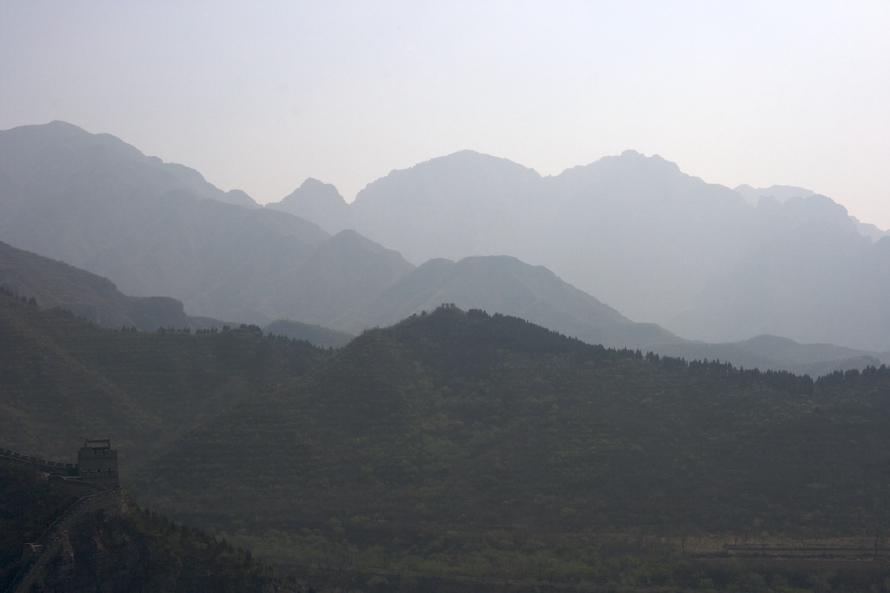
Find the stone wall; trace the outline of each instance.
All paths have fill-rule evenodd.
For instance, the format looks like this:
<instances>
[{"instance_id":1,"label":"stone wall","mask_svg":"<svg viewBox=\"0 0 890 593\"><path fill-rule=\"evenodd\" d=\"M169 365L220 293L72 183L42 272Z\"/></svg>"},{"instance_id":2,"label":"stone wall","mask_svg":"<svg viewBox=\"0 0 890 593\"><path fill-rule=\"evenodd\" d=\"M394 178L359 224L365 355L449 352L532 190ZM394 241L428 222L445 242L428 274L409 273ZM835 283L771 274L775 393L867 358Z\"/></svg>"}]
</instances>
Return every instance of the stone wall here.
<instances>
[{"instance_id":1,"label":"stone wall","mask_svg":"<svg viewBox=\"0 0 890 593\"><path fill-rule=\"evenodd\" d=\"M67 476L77 476L77 466L70 463L56 462L33 456L24 455L11 450L0 448L0 460L27 465L45 473Z\"/></svg>"}]
</instances>

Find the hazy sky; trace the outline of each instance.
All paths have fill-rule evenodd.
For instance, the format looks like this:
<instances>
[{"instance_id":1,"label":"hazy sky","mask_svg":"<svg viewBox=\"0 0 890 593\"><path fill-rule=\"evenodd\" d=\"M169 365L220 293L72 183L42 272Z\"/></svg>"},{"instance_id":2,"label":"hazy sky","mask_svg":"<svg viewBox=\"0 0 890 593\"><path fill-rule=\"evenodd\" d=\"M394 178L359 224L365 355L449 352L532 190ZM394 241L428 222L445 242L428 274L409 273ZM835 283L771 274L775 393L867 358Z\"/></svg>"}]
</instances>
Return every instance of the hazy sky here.
<instances>
[{"instance_id":1,"label":"hazy sky","mask_svg":"<svg viewBox=\"0 0 890 593\"><path fill-rule=\"evenodd\" d=\"M862 219L890 228L890 0L782 1L455 1L249 1L0 0L0 129L62 118L92 131L116 134L149 154L193 166L223 189L243 188L261 203L280 199L310 175L335 184L349 200L367 183L397 168L465 148L506 157L548 174L630 148L676 161L685 171L716 183L799 184L834 197Z\"/></svg>"}]
</instances>

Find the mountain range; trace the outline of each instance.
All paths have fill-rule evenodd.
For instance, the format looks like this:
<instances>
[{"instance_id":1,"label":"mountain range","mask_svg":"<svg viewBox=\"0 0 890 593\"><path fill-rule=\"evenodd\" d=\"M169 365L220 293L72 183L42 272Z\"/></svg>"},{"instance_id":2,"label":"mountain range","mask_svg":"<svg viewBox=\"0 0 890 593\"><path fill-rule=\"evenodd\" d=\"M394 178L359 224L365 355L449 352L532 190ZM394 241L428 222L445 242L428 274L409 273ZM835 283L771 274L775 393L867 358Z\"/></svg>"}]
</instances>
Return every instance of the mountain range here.
<instances>
[{"instance_id":1,"label":"mountain range","mask_svg":"<svg viewBox=\"0 0 890 593\"><path fill-rule=\"evenodd\" d=\"M432 310L443 304L452 304L464 308L473 308L517 316L567 335L592 343L619 347L646 348L685 341L656 325L632 322L614 309L563 281L545 267L528 265L511 256L479 256L465 258L455 262L441 258L428 261L390 287L355 316L346 320L346 327L356 330L361 328L388 326L414 314Z\"/></svg>"},{"instance_id":2,"label":"mountain range","mask_svg":"<svg viewBox=\"0 0 890 593\"><path fill-rule=\"evenodd\" d=\"M607 305L563 282L546 268L530 266L508 256L469 257L457 262L442 259L432 260L407 274L360 310L339 318L339 325L358 333L369 327L392 325L404 318L449 304L515 315L592 344L638 348L693 360L718 359L748 368L782 370L818 376L845 369L861 369L882 364L882 355L824 344L800 344L789 339L766 336L735 343L711 344L684 340L655 325L632 322ZM0 287L20 297L34 300L39 307L64 309L85 320L111 329L130 328L143 331L224 329L238 325L214 319L187 315L181 302L169 297L133 297L122 294L110 280L58 261L20 250L0 242ZM323 348L341 348L355 338L355 334L288 319L280 319L262 327L266 333L304 341ZM343 231L342 236L362 240L353 233Z\"/></svg>"},{"instance_id":3,"label":"mountain range","mask_svg":"<svg viewBox=\"0 0 890 593\"><path fill-rule=\"evenodd\" d=\"M0 429L4 447L52 458L68 458L74 446L90 435L110 435L124 451L124 464L133 468L167 446L176 436L210 420L235 402L285 380L292 380L327 356L326 352L304 342L263 336L259 328L248 327L150 332L101 328L60 309L41 309L35 302L0 289Z\"/></svg>"},{"instance_id":4,"label":"mountain range","mask_svg":"<svg viewBox=\"0 0 890 593\"><path fill-rule=\"evenodd\" d=\"M351 230L333 229L333 236L307 220L274 209L224 203L228 197L186 167L167 165L110 136L90 134L69 124L55 122L0 132L0 155L16 155L0 167L0 238L20 248L82 268L110 279L124 293L138 297L165 295L182 301L189 314L263 325L282 318L355 334L372 325L391 323L422 308L433 308L449 299L463 305L525 315L575 335L616 345L645 346L676 339L656 326L634 324L609 307L559 280L554 274L510 258L475 260L456 265L446 280L431 270L441 270L446 263L434 262L415 273L414 267L399 254ZM298 193L318 192L329 197L336 193L331 187L308 181ZM468 287L476 291L468 301ZM417 290L426 295L418 302Z\"/></svg>"},{"instance_id":5,"label":"mountain range","mask_svg":"<svg viewBox=\"0 0 890 593\"><path fill-rule=\"evenodd\" d=\"M349 227L400 252L416 264L438 256L457 260L467 256L509 254L532 264L542 264L572 284L614 306L633 319L655 322L681 336L708 341L738 341L762 334L782 335L799 341L833 343L859 349L882 351L890 349L890 317L882 303L890 301L890 237L872 225L862 224L833 200L808 190L788 186L727 188L683 173L677 165L662 158L629 151L548 177L509 161L467 150L392 172L367 186L349 206L331 187L318 182L306 183L284 201L268 206L309 218L332 231Z\"/></svg>"},{"instance_id":6,"label":"mountain range","mask_svg":"<svg viewBox=\"0 0 890 593\"><path fill-rule=\"evenodd\" d=\"M226 203L228 195L216 189L195 172L177 165L167 165L110 136L90 134L70 124L55 122L46 125L17 128L0 133L0 238L14 246L67 263L111 279L124 293L135 296L165 295L180 299L190 313L239 322L266 323L285 316L311 323L327 321L332 307L350 307L363 301L413 267L397 254L349 233L332 237L314 224L297 217L252 206L252 201L239 204Z\"/></svg>"},{"instance_id":7,"label":"mountain range","mask_svg":"<svg viewBox=\"0 0 890 593\"><path fill-rule=\"evenodd\" d=\"M670 225L668 210L694 212L714 230L727 211L734 208L750 217L770 210L775 234L792 243L830 223L828 239L872 251L886 244L864 238L842 208L822 196L799 196L795 188L761 190L754 209L741 193L683 175L673 163L629 152L549 179L502 159L466 151L395 173L369 186L354 205L347 205L332 186L310 179L280 204L260 209L244 192L221 192L188 167L166 164L109 135L88 133L63 121L0 132L0 240L70 264L66 267L7 245L0 246L1 284L46 306L62 306L100 324L145 329L219 326L222 321L265 325L280 321L274 332L335 347L369 327L390 325L405 317L446 303L515 315L588 342L658 351L680 356L728 360L740 365L815 373L880 364L878 350L821 347L784 341L785 354L757 355L741 339L721 344L690 342L654 323L635 323L610 306L561 279L548 268L505 255L471 255L452 261L437 256L416 268L400 254L348 228L375 217L361 212L392 208L392 216L377 215L387 234L416 233L409 243L433 236L417 230L431 223L428 205L434 203L450 251L483 251L533 231L558 210L542 210L538 184L562 188L555 196L583 204L592 183L604 197L619 191L637 201L635 207L611 198L612 208L637 208L629 218L597 222L604 228L625 225L626 235L639 242L626 262L609 251L585 252L583 241L602 241L586 231L561 232L563 239L583 242L571 250L590 261L590 269L632 270L641 261L650 278L636 277L635 293L666 302L689 287L663 270L672 269L706 285L696 298L712 293L721 308L736 304L743 296L721 294L722 284L710 285L701 279L703 266L681 265L673 259L695 242L701 258L710 259L719 251L702 238L701 220ZM687 309L686 326L708 319L705 329L718 336L735 323L733 315L704 304ZM653 218L644 207L658 193L665 204L657 232L647 233L628 222ZM827 318L820 327L836 335L860 332L865 318ZM533 261L561 248L542 235L520 247ZM639 249L668 234L686 237L671 249ZM613 293L620 284L607 279L597 283L595 294ZM748 332L763 335L763 325L750 318ZM289 212L317 218L324 229ZM73 265L104 277L78 275ZM789 257L800 257L800 250L789 245ZM836 302L846 290L843 283L836 288ZM417 222L399 224L401 213ZM729 270L716 270L711 278L720 278ZM818 292L803 304L826 296ZM769 311L769 317L781 318L781 311ZM842 263L847 258L824 250ZM748 275L763 275L762 265Z\"/></svg>"}]
</instances>

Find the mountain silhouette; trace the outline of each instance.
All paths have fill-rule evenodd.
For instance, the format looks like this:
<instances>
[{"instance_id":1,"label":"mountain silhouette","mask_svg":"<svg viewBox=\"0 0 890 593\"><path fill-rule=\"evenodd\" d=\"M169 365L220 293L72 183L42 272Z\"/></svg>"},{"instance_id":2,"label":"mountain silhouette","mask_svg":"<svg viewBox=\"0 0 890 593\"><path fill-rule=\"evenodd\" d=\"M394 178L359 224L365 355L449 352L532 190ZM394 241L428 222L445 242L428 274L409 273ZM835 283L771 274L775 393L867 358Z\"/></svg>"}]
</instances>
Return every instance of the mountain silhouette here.
<instances>
[{"instance_id":1,"label":"mountain silhouette","mask_svg":"<svg viewBox=\"0 0 890 593\"><path fill-rule=\"evenodd\" d=\"M199 329L221 326L222 322L207 318L187 316L182 303L169 297L131 297L121 293L112 282L107 279L63 263L17 249L0 241L0 287L23 297L33 298L40 307L65 309L88 321L110 328L132 327L150 332L161 328L184 328Z\"/></svg>"},{"instance_id":2,"label":"mountain silhouette","mask_svg":"<svg viewBox=\"0 0 890 593\"><path fill-rule=\"evenodd\" d=\"M348 205L333 185L324 183L313 178L308 178L293 192L277 203L268 204L267 207L293 214L314 222L329 233L334 234L351 227L351 212Z\"/></svg>"},{"instance_id":3,"label":"mountain silhouette","mask_svg":"<svg viewBox=\"0 0 890 593\"><path fill-rule=\"evenodd\" d=\"M882 351L890 349L890 319L881 304L890 299L883 231L854 218L839 204L810 190L789 186L728 188L693 177L665 158L628 151L547 177L507 160L464 150L392 173L368 185L348 208L339 208L337 228L350 225L364 235L399 251L416 264L439 257L457 260L470 256L509 254L531 264L544 265L568 282L615 307L633 319L655 322L682 336L708 341L740 341L759 334L783 335L806 343L835 343L856 349Z\"/></svg>"},{"instance_id":4,"label":"mountain silhouette","mask_svg":"<svg viewBox=\"0 0 890 593\"><path fill-rule=\"evenodd\" d=\"M89 133L69 124L55 122L40 126L28 126L0 132L0 238L18 248L49 257L109 278L126 294L137 296L167 295L183 302L189 313L239 322L266 323L283 317L314 323L329 321L319 313L320 295L337 294L343 307L358 305L373 296L374 279L362 276L360 285L352 286L336 270L349 267L355 251L314 224L296 216L264 208L226 203L235 194L222 192L208 183L196 172L183 166L166 164L109 135ZM362 254L369 269L392 270L392 252L363 248ZM371 265L376 253L385 258L387 263ZM384 288L394 278L386 276L375 285ZM318 258L325 258L330 267L317 266ZM401 270L412 268L404 261Z\"/></svg>"}]
</instances>

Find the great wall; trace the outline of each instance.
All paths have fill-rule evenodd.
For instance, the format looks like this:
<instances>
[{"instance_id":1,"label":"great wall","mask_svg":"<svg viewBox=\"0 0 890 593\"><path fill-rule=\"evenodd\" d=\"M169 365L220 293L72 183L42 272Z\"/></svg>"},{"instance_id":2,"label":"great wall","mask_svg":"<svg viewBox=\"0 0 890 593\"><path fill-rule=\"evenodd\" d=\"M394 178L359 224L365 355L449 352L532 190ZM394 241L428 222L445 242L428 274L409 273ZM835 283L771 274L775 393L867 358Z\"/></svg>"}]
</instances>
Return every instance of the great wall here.
<instances>
[{"instance_id":1,"label":"great wall","mask_svg":"<svg viewBox=\"0 0 890 593\"><path fill-rule=\"evenodd\" d=\"M49 525L35 542L23 542L23 562L15 576L6 588L5 593L29 593L35 584L44 580L47 566L57 556L66 540L69 529L85 516L102 511L110 513L120 513L123 503L118 478L117 453L111 446L109 440L87 440L78 452L78 464L56 462L0 448L0 461L24 465L43 473L50 479L58 479L84 493L77 498L68 508Z\"/></svg>"},{"instance_id":2,"label":"great wall","mask_svg":"<svg viewBox=\"0 0 890 593\"><path fill-rule=\"evenodd\" d=\"M49 475L71 480L78 480L90 485L104 488L117 487L118 483L118 470L117 451L111 448L110 439L87 439L79 450L77 456L77 464L66 463L47 460L39 457L22 454L12 450L0 448L0 460L26 465L36 470Z\"/></svg>"},{"instance_id":3,"label":"great wall","mask_svg":"<svg viewBox=\"0 0 890 593\"><path fill-rule=\"evenodd\" d=\"M0 459L29 466L45 473L68 476L75 476L78 468L75 464L52 461L33 456L25 455L8 449L0 448Z\"/></svg>"}]
</instances>

